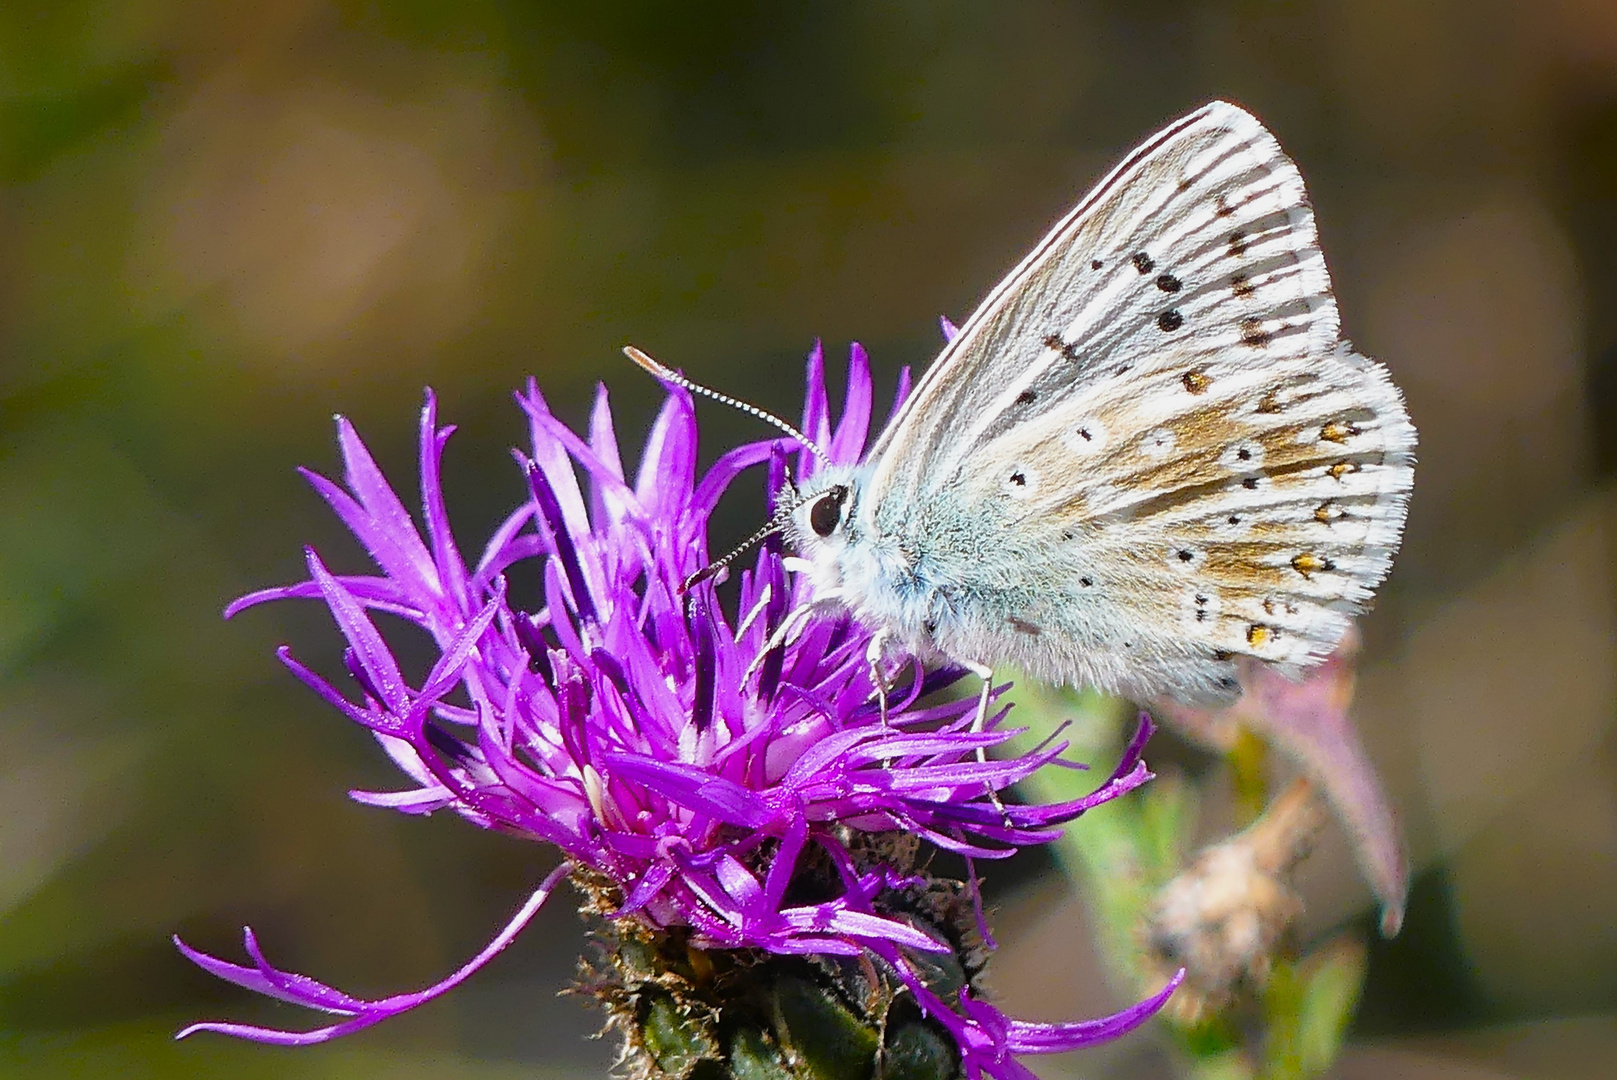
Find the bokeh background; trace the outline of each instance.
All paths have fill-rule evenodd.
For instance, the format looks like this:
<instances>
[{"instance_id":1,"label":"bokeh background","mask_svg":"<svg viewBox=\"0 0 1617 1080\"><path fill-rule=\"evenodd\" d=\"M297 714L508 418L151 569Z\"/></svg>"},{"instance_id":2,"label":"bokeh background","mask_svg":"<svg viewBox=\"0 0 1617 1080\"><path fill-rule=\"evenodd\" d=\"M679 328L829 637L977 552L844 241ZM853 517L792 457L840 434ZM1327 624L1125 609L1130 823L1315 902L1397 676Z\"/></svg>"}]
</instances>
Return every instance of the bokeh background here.
<instances>
[{"instance_id":1,"label":"bokeh background","mask_svg":"<svg viewBox=\"0 0 1617 1080\"><path fill-rule=\"evenodd\" d=\"M0 9L0 1075L28 1077L514 1077L603 1075L612 1055L580 1001L558 998L581 944L571 913L557 904L501 960L448 1000L338 1045L295 1051L168 1036L196 1016L302 1020L193 972L168 945L170 932L230 954L250 921L280 961L360 992L394 992L427 983L477 949L545 870L550 856L450 819L413 820L346 802L348 787L388 785L391 769L366 738L299 688L271 657L277 642L329 660L337 639L314 606L279 605L221 624L228 598L299 574L305 541L352 570L362 559L292 469L335 466L331 413L348 414L408 490L421 388L435 386L455 423L447 486L462 537L475 542L522 494L506 449L523 435L508 392L533 373L565 416L582 418L593 382L605 379L631 444L660 394L617 353L629 340L727 390L789 414L797 408L800 358L818 335L837 357L858 338L886 381L936 352L938 313L959 318L1116 156L1165 121L1216 95L1244 102L1272 125L1308 177L1349 334L1392 366L1423 436L1407 545L1367 633L1359 712L1371 750L1401 808L1416 872L1405 934L1372 947L1367 993L1341 1077L1607 1077L1617 1049L1617 7L1608 0L1404 0L1022 3L270 2L255 5L12 0ZM991 879L1005 941L996 983L1010 1009L1070 1019L1118 1004L1097 973L1081 912L1037 856ZM1368 896L1334 832L1305 874L1309 934L1370 922ZM1044 1075L1166 1076L1162 1052L1139 1036L1113 1051L1040 1063ZM758 430L714 408L703 413L707 456ZM724 526L741 536L757 510L740 497Z\"/></svg>"}]
</instances>

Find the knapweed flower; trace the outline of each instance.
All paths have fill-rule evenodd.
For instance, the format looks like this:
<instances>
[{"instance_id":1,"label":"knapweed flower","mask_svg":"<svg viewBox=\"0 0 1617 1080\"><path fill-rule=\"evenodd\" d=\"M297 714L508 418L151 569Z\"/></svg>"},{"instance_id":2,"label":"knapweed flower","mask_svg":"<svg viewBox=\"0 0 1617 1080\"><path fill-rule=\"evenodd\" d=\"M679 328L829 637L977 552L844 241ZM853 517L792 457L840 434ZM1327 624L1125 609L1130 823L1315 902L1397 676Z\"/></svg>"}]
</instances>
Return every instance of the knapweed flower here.
<instances>
[{"instance_id":1,"label":"knapweed flower","mask_svg":"<svg viewBox=\"0 0 1617 1080\"><path fill-rule=\"evenodd\" d=\"M780 1024L710 1047L700 1020L723 1011L702 989L763 977L770 996L793 984L830 985L856 969L909 1004L953 1054L942 1075L1030 1076L1014 1057L1073 1049L1128 1031L1156 1011L1172 988L1108 1019L1068 1025L1013 1022L981 998L974 981L983 967L973 889L927 877L917 859L915 837L970 858L997 858L1056 837L1062 824L1150 778L1140 757L1145 727L1112 776L1089 797L1053 806L1004 805L995 794L1060 757L1062 742L1001 762L978 754L1007 740L1002 711L974 733L975 703L924 700L960 673L938 670L891 691L884 725L867 656L871 634L845 617L787 618L809 599L806 585L787 574L777 539L763 545L728 611L711 584L681 588L708 561L707 524L722 493L744 469L766 466L771 500L783 497L790 446L767 440L732 449L699 478L694 403L682 389L670 389L632 479L624 472L604 387L597 395L586 438L562 425L532 383L516 398L528 421L531 451L517 455L527 495L470 564L454 539L440 483L440 460L452 428L440 428L429 392L420 427L421 520L418 526L346 420L338 423L346 485L310 473L307 478L376 561L378 574L334 575L311 549L308 581L243 597L226 615L272 599L322 600L347 639L345 690L280 650L281 660L318 695L372 734L411 782L404 791L353 793L358 801L418 815L450 809L477 825L555 846L564 858L488 947L446 979L421 991L368 1002L268 963L249 929L246 967L179 946L198 965L236 984L341 1018L331 1025L299 1032L217 1022L191 1026L271 1043L308 1044L356 1031L432 999L467 978L510 942L564 877L572 876L614 957L585 980L623 1028L638 1072L682 1076L704 1055L785 1053ZM833 426L818 347L811 357L803 430L836 463L856 462L867 439L873 393L865 355L854 347L843 413ZM419 685L410 682L373 618L377 611L400 617L430 635L438 657ZM524 562L538 570L536 592L519 596L507 573ZM670 1023L654 1029L646 993L663 990ZM798 448L797 475L811 476L817 459ZM785 975L771 962L802 957ZM793 1007L771 996L777 1020ZM875 1054L901 1053L890 1039Z\"/></svg>"}]
</instances>

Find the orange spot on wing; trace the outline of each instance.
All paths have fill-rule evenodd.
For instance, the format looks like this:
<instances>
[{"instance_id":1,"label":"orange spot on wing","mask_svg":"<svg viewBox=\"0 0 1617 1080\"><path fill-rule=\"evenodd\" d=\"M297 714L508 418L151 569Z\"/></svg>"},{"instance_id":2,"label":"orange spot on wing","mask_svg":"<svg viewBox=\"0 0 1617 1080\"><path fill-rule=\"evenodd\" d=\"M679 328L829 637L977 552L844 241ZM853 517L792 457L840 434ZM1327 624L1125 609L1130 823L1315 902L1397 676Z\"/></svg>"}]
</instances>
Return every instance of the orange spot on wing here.
<instances>
[{"instance_id":1,"label":"orange spot on wing","mask_svg":"<svg viewBox=\"0 0 1617 1080\"><path fill-rule=\"evenodd\" d=\"M1311 553L1306 553L1295 556L1291 561L1292 568L1301 574L1307 579L1317 572L1334 569L1334 565L1330 560Z\"/></svg>"}]
</instances>

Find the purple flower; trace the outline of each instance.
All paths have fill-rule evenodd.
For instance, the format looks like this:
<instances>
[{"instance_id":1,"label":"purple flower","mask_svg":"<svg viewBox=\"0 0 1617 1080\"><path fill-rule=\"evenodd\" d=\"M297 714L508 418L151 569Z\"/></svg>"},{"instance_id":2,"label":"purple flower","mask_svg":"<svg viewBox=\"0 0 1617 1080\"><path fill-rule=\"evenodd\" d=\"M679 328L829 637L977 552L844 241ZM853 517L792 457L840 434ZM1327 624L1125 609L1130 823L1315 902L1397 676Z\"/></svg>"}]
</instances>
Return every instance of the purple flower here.
<instances>
[{"instance_id":1,"label":"purple flower","mask_svg":"<svg viewBox=\"0 0 1617 1080\"><path fill-rule=\"evenodd\" d=\"M684 592L681 583L708 563L707 523L723 491L747 467L766 465L771 499L783 491L789 446L770 440L735 448L698 478L694 408L685 391L669 392L633 479L624 474L604 387L598 391L586 439L556 420L533 382L516 399L528 419L531 454L517 454L528 494L469 565L452 535L440 482L440 459L452 428L439 428L430 392L421 418L420 467L423 529L416 524L346 419L338 422L346 485L307 472L306 477L373 557L379 574L335 575L308 550L309 580L238 599L226 616L271 599L321 599L346 637L346 691L280 650L282 663L325 700L373 735L411 783L401 791L352 793L357 801L419 815L448 808L478 825L557 846L565 858L488 947L448 978L419 992L368 1002L268 964L249 929L250 968L215 959L176 940L185 955L216 975L261 993L339 1016L339 1022L302 1033L226 1023L198 1023L180 1033L210 1030L266 1042L308 1045L361 1029L436 997L471 975L511 941L565 875L606 883L609 917L688 934L696 948L879 957L957 1041L967 1072L1027 1076L1013 1055L1071 1049L1110 1037L1143 1022L1177 985L1114 1017L1084 1025L1031 1025L1011 1021L965 989L951 1002L929 989L914 957L951 946L881 905L883 891L907 887L907 868L876 864L850 837L903 830L970 858L999 858L1058 836L1061 824L1150 778L1140 757L1147 725L1108 781L1086 798L1053 806L998 805L993 795L1060 757L1062 742L1007 760L978 760L978 749L1004 743L1003 710L973 733L974 701L919 704L960 672L935 671L891 693L889 723L883 727L865 654L871 633L846 618L787 619L809 596L783 569L778 539L764 544L727 612L709 584ZM867 440L873 395L865 353L854 345L843 414L833 426L818 346L810 357L803 430L838 463L856 462ZM378 611L401 617L432 636L439 657L418 686L409 681L371 615ZM808 859L832 866L841 891L815 902L793 902L787 886ZM521 562L539 570L539 595L517 596L505 573ZM798 476L812 476L816 458L797 449Z\"/></svg>"}]
</instances>

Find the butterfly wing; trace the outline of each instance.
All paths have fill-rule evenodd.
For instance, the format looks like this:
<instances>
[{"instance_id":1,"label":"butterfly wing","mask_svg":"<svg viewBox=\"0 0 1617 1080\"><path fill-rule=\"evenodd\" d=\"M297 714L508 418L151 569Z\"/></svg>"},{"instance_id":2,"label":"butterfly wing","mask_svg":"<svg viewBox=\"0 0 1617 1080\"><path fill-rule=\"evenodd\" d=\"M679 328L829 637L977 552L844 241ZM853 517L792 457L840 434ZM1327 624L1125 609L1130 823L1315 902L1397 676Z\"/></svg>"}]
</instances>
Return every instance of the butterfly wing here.
<instances>
[{"instance_id":1,"label":"butterfly wing","mask_svg":"<svg viewBox=\"0 0 1617 1080\"><path fill-rule=\"evenodd\" d=\"M988 523L1005 541L974 549L979 560L1014 557L1048 579L1022 610L999 610L952 645L1031 665L1035 673L1144 695L1161 692L1196 701L1228 696L1234 656L1252 655L1294 674L1329 653L1386 573L1399 540L1412 481L1415 432L1386 370L1345 343L1303 181L1295 166L1254 116L1217 101L1165 128L1133 152L1050 233L965 323L874 448L866 497L878 531L900 534L923 527L908 508L930 507L929 516Z\"/></svg>"}]
</instances>

